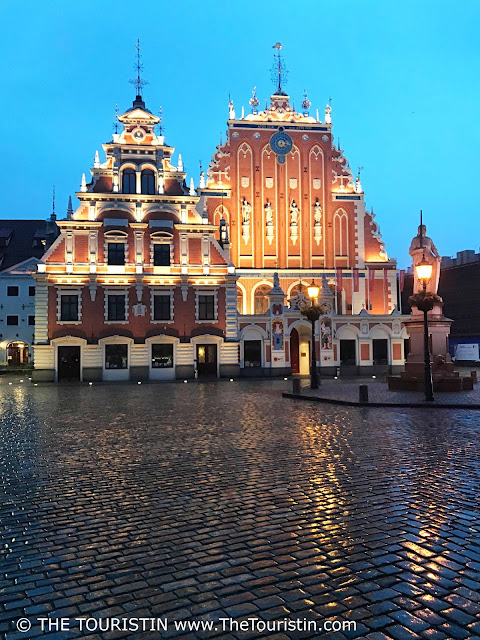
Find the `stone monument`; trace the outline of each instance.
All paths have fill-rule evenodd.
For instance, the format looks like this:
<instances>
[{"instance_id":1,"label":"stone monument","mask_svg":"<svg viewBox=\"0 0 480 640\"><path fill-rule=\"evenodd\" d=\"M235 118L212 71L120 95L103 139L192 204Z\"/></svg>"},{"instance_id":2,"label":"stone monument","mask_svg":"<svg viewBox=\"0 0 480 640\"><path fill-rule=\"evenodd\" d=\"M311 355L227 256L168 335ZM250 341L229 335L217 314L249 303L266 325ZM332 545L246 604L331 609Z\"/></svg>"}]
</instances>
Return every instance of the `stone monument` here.
<instances>
[{"instance_id":1,"label":"stone monument","mask_svg":"<svg viewBox=\"0 0 480 640\"><path fill-rule=\"evenodd\" d=\"M398 376L390 376L388 380L389 390L413 390L420 391L424 389L424 307L427 312L431 367L434 391L459 391L473 388L471 378L460 378L458 372L454 372L454 367L449 352L449 337L452 320L443 316L443 300L437 293L440 274L440 265L441 259L432 239L427 236L425 224L418 227L418 232L411 242L409 252L413 260L414 281L413 294L409 300L412 307L411 316L405 323L409 338L409 351L405 365L405 371ZM418 278L416 266L426 261L432 266L432 274L425 287Z\"/></svg>"}]
</instances>

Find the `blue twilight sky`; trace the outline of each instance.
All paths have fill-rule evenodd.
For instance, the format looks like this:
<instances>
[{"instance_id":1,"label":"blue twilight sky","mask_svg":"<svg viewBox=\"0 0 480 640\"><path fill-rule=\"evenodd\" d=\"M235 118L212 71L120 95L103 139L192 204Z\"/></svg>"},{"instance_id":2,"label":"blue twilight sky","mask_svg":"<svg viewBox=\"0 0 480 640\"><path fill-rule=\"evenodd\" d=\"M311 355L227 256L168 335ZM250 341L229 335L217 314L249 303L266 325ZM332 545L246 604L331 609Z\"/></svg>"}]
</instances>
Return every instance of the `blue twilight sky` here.
<instances>
[{"instance_id":1,"label":"blue twilight sky","mask_svg":"<svg viewBox=\"0 0 480 640\"><path fill-rule=\"evenodd\" d=\"M373 205L389 256L397 258L400 268L409 264L408 247L417 226L421 207L429 232L443 256L468 248L479 249L480 238L476 206L477 154L480 144L478 119L480 52L480 2L473 0L303 0L197 2L192 0L136 2L128 1L0 0L0 13L3 26L1 75L4 95L0 103L3 193L0 217L46 218L51 212L52 185L56 184L57 214L64 218L68 195L79 189L82 172L87 173L101 144L111 139L116 101L121 112L131 106L135 90L127 81L134 76L135 38L141 41L145 77L149 82L143 93L148 107L155 112L162 106L167 143L181 153L185 167L197 185L200 159L205 169L221 133L225 133L229 92L239 114L241 105L247 106L254 85L262 105L273 89L270 75L275 43L280 40L289 74L286 88L299 109L305 87L309 92L313 115L318 107L322 118L327 98L332 97L334 131L354 172L363 165L362 181L369 210Z\"/></svg>"}]
</instances>

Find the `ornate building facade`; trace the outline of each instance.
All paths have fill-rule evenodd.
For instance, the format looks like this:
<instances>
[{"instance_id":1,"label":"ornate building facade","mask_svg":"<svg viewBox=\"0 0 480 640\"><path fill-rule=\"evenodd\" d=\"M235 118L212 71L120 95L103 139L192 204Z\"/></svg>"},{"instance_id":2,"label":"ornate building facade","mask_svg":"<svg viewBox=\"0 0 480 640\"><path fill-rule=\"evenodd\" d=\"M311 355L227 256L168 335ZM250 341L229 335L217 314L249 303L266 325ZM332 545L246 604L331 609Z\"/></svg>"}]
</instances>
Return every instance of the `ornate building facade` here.
<instances>
[{"instance_id":1,"label":"ornate building facade","mask_svg":"<svg viewBox=\"0 0 480 640\"><path fill-rule=\"evenodd\" d=\"M216 227L197 211L199 197L193 188L187 186L180 156L176 167L172 163L173 148L165 144L164 137L154 131L160 119L147 109L141 95L137 95L132 107L119 117L123 130L103 147L107 160L101 162L97 151L89 184L83 175L77 210L58 223L60 235L44 255L36 276L35 380L160 380L207 375L238 375L238 356L235 270L226 249L221 247L215 238Z\"/></svg>"},{"instance_id":2,"label":"ornate building facade","mask_svg":"<svg viewBox=\"0 0 480 640\"><path fill-rule=\"evenodd\" d=\"M243 108L239 117L230 101L227 137L217 147L199 192L206 199L210 223L218 228L218 239L223 246L229 246L231 259L237 270L237 303L239 315L240 365L245 374L309 373L311 326L300 312L301 306L311 302L305 297L306 287L313 278L321 288L320 303L324 303L325 315L317 324L316 357L320 372L331 373L338 371L373 373L388 369L395 371L403 367L405 333L398 302L398 273L395 261L388 258L373 212L367 211L359 177L354 178L342 150L333 143L331 105L326 106L324 121L310 115L310 102L305 94L300 114L293 108L279 81L278 88L262 112L255 91L250 101L251 111L246 116Z\"/></svg>"}]
</instances>

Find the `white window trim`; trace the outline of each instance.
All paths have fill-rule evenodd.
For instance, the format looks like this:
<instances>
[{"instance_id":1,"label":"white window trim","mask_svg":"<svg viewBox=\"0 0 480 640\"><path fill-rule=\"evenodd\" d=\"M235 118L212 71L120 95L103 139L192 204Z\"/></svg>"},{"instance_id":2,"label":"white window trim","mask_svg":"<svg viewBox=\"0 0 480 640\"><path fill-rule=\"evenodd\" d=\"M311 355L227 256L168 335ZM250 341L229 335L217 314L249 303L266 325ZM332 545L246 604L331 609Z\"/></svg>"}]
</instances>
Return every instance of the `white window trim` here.
<instances>
[{"instance_id":1,"label":"white window trim","mask_svg":"<svg viewBox=\"0 0 480 640\"><path fill-rule=\"evenodd\" d=\"M57 289L57 324L66 325L78 325L82 323L82 289ZM77 295L78 305L78 320L74 321L65 321L61 320L61 295Z\"/></svg>"},{"instance_id":2,"label":"white window trim","mask_svg":"<svg viewBox=\"0 0 480 640\"><path fill-rule=\"evenodd\" d=\"M104 320L105 324L129 324L129 295L127 289L121 289L119 290L104 290ZM108 320L108 295L123 295L125 299L125 320Z\"/></svg>"},{"instance_id":3,"label":"white window trim","mask_svg":"<svg viewBox=\"0 0 480 640\"><path fill-rule=\"evenodd\" d=\"M152 324L174 324L174 291L170 289L151 289L150 309L151 313L150 312L151 320ZM170 320L158 320L154 319L154 295L170 295Z\"/></svg>"},{"instance_id":4,"label":"white window trim","mask_svg":"<svg viewBox=\"0 0 480 640\"><path fill-rule=\"evenodd\" d=\"M174 254L173 235L167 232L155 232L150 234L150 263L153 268L155 273L165 272L169 272L174 263ZM166 266L158 266L154 265L154 244L169 244L170 248L170 265Z\"/></svg>"},{"instance_id":5,"label":"white window trim","mask_svg":"<svg viewBox=\"0 0 480 640\"><path fill-rule=\"evenodd\" d=\"M126 232L116 231L106 231L104 237L104 262L107 267L113 267L113 272L116 270L124 270L122 271L117 271L117 273L124 272L125 267L130 263L128 262L129 250L128 235ZM108 260L108 244L114 244L124 243L124 265L109 265Z\"/></svg>"},{"instance_id":6,"label":"white window trim","mask_svg":"<svg viewBox=\"0 0 480 640\"><path fill-rule=\"evenodd\" d=\"M196 323L201 324L214 324L218 323L218 289L201 290L203 289L195 289L195 317ZM214 319L200 320L199 317L199 296L203 295L214 295Z\"/></svg>"}]
</instances>

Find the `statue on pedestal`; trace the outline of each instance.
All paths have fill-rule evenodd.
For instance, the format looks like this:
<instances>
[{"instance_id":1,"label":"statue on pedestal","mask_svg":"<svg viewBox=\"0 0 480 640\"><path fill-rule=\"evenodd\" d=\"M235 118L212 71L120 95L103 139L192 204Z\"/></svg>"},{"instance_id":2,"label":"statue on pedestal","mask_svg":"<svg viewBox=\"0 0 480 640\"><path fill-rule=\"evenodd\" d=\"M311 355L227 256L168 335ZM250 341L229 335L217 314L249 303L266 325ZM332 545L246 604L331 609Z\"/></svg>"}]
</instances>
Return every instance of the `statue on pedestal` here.
<instances>
[{"instance_id":1,"label":"statue on pedestal","mask_svg":"<svg viewBox=\"0 0 480 640\"><path fill-rule=\"evenodd\" d=\"M440 266L441 258L435 245L432 239L426 236L426 226L421 224L418 228L418 234L413 238L410 246L409 253L413 257L414 286L413 290L414 294L423 291L423 285L418 279L415 267L425 258L432 266L432 274L426 288L427 292L435 294L437 293L440 274Z\"/></svg>"}]
</instances>

